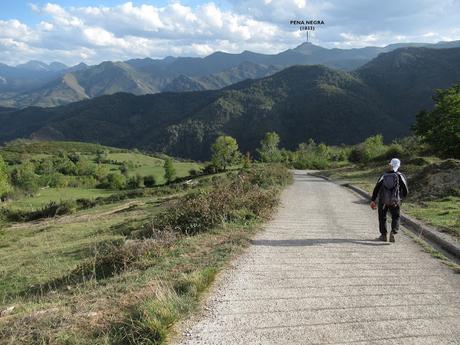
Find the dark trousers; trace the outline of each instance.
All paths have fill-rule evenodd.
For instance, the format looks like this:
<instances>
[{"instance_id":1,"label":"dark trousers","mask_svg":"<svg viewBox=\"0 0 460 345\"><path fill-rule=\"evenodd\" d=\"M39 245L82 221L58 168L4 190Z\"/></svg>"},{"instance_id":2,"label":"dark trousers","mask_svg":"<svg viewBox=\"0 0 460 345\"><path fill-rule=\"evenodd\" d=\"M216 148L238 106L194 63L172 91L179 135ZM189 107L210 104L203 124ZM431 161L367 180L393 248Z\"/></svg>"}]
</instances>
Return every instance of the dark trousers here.
<instances>
[{"instance_id":1,"label":"dark trousers","mask_svg":"<svg viewBox=\"0 0 460 345\"><path fill-rule=\"evenodd\" d=\"M387 228L386 224L387 218L387 212L389 211L391 215L392 219L391 226L392 232L396 234L397 233L399 229L400 217L400 206L386 206L382 204L384 203L379 203L378 206L379 225L379 229L381 234L386 235L387 233Z\"/></svg>"}]
</instances>

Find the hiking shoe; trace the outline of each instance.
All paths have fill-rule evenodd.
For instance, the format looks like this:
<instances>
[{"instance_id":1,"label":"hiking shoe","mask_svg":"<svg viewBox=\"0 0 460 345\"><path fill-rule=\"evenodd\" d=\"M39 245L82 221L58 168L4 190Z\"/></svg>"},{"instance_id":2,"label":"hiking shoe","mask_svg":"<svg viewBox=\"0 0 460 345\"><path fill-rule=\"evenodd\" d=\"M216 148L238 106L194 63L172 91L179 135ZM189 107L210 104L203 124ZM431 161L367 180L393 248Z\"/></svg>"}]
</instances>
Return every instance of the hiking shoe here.
<instances>
[{"instance_id":1,"label":"hiking shoe","mask_svg":"<svg viewBox=\"0 0 460 345\"><path fill-rule=\"evenodd\" d=\"M386 234L382 234L377 240L385 242L387 242L387 236Z\"/></svg>"},{"instance_id":2,"label":"hiking shoe","mask_svg":"<svg viewBox=\"0 0 460 345\"><path fill-rule=\"evenodd\" d=\"M389 239L389 243L390 242L394 243L395 241L394 233L390 233Z\"/></svg>"}]
</instances>

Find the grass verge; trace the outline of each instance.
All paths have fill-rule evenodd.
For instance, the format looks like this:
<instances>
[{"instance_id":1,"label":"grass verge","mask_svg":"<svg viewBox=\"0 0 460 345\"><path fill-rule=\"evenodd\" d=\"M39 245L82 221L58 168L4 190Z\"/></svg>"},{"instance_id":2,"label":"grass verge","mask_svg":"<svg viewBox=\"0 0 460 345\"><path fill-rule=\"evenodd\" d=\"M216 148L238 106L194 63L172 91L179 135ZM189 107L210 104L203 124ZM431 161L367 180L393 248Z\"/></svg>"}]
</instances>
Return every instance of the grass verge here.
<instances>
[{"instance_id":1,"label":"grass verge","mask_svg":"<svg viewBox=\"0 0 460 345\"><path fill-rule=\"evenodd\" d=\"M134 199L140 206L107 213L107 206L101 206L67 217L64 224L58 219L51 219L49 224L30 224L25 228L6 228L0 252L6 257L16 243L15 256L2 269L2 276L16 274L8 281L12 284L0 288L9 291L7 297L2 300L0 310L14 309L0 318L0 344L163 344L177 321L189 315L199 304L200 296L213 280L218 271L247 245L260 224L270 216L283 186L289 182L291 176L285 168L267 165L254 167L242 173L233 173L201 187L200 191L191 191L178 196L182 202L160 200L153 198ZM187 223L193 223L194 232L189 229ZM88 222L83 221L85 216L90 217ZM31 252L30 245L36 245ZM25 264L22 270L15 270Z\"/></svg>"},{"instance_id":2,"label":"grass verge","mask_svg":"<svg viewBox=\"0 0 460 345\"><path fill-rule=\"evenodd\" d=\"M448 258L428 244L423 239L409 231L405 231L405 235L406 234L418 244L422 247L424 251L430 254L435 258L439 260L444 264L449 267L455 272L460 274L460 265L458 265L450 260Z\"/></svg>"}]
</instances>

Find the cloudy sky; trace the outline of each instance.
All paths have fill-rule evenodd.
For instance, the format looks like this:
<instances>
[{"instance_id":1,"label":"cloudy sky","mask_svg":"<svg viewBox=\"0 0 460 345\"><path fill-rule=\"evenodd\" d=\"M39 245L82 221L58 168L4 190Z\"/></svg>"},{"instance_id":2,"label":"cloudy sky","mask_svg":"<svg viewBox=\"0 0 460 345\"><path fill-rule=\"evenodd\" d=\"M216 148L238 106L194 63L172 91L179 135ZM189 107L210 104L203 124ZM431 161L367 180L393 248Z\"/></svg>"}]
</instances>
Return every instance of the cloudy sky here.
<instances>
[{"instance_id":1,"label":"cloudy sky","mask_svg":"<svg viewBox=\"0 0 460 345\"><path fill-rule=\"evenodd\" d=\"M460 40L460 0L237 0L233 1L181 0L141 0L137 1L97 0L68 0L44 1L0 0L0 62L12 65L35 59L47 62L60 61L70 65L83 61L91 65L106 60L123 60L140 57L162 58L166 56L205 56L217 50L236 53L246 50L265 53L275 53L298 45L305 41L305 34L289 24L289 20L320 19L325 21L325 25L316 30L311 42L326 47L350 48L368 46L380 46L400 42L429 42Z\"/></svg>"}]
</instances>

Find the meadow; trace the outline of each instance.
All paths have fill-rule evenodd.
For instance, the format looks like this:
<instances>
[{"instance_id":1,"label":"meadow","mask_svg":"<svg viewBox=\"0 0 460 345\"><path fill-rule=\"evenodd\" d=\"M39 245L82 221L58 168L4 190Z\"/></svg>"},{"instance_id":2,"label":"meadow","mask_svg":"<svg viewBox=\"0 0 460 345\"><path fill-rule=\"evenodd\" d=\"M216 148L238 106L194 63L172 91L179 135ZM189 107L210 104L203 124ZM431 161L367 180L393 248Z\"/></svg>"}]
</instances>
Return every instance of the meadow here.
<instances>
[{"instance_id":1,"label":"meadow","mask_svg":"<svg viewBox=\"0 0 460 345\"><path fill-rule=\"evenodd\" d=\"M255 164L250 167L235 166L227 171L208 174L201 173L202 163L173 160L177 180L166 183L162 180L164 156L145 155L139 152L80 145L78 156L95 164L106 165L109 173L126 165L126 181L131 176L156 174L154 187L141 186L131 190L128 184L121 189L70 187L40 187L33 193L13 193L10 200L2 203L1 208L19 210L25 215L35 213L53 201L66 206L69 200L74 200L73 207L60 215L43 217L30 221L23 218L19 221L4 219L0 231L0 312L0 344L162 344L175 332L174 324L195 310L202 294L213 280L216 273L248 244L251 237L276 206L280 190L290 181L291 175L285 167L278 165ZM2 153L15 170L26 159L38 167L40 161L61 155L63 150L59 143L28 143L32 148L10 148ZM190 175L190 169L200 170Z\"/></svg>"}]
</instances>

